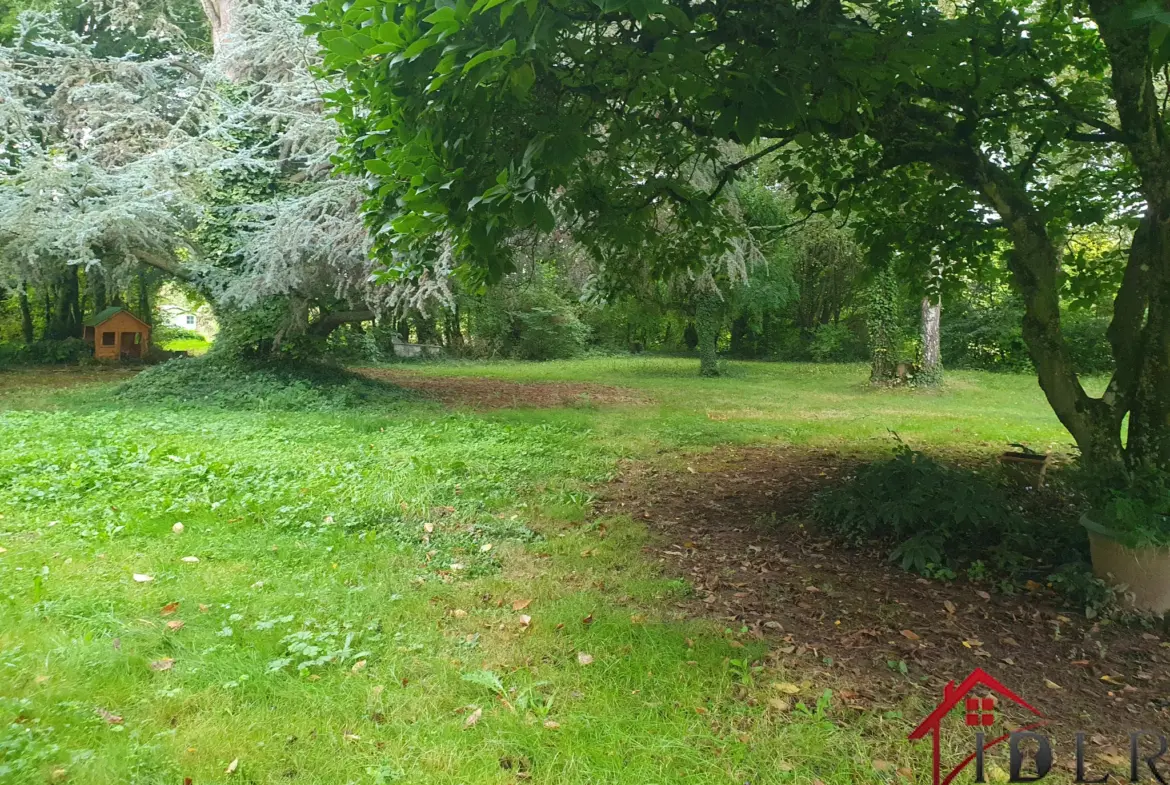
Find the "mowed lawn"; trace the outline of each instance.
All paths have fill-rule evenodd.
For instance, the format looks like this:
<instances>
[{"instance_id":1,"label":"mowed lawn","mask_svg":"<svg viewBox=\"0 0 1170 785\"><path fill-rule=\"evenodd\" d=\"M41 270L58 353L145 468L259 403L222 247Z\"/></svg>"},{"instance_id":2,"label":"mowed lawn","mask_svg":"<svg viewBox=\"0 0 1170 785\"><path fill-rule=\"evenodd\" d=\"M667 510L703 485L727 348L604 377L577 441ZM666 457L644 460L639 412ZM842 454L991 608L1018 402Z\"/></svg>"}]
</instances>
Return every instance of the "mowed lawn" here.
<instances>
[{"instance_id":1,"label":"mowed lawn","mask_svg":"<svg viewBox=\"0 0 1170 785\"><path fill-rule=\"evenodd\" d=\"M0 373L0 783L393 783L841 783L928 781L927 751L904 740L920 706L866 715L840 709L814 672L780 672L768 663L769 643L717 620L686 619L677 604L690 586L658 571L643 526L627 518L598 519L590 512L593 495L627 457L658 461L730 441L884 452L894 431L919 448L992 452L1012 440L1061 449L1069 443L1031 377L952 372L943 393L870 390L864 367L730 363L723 379L698 379L694 360L631 358L536 364L455 364L412 366L411 373L613 385L636 390L640 403L478 411L407 397L401 403L333 411L228 410L199 405L129 405L114 395L118 380L102 374Z\"/></svg>"}]
</instances>

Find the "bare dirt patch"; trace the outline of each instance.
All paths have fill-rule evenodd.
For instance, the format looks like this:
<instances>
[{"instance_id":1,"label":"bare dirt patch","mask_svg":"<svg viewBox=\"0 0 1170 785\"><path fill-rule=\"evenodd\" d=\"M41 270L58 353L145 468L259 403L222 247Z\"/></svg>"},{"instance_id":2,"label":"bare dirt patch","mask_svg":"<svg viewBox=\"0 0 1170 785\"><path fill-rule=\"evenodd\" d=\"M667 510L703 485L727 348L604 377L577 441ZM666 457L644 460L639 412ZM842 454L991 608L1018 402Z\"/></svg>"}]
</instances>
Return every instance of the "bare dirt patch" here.
<instances>
[{"instance_id":1,"label":"bare dirt patch","mask_svg":"<svg viewBox=\"0 0 1170 785\"><path fill-rule=\"evenodd\" d=\"M631 389L588 383L530 382L523 383L482 377L429 376L398 369L359 368L354 370L367 377L397 385L437 400L450 407L464 407L482 410L506 408L551 408L590 405L614 405L647 403L646 397Z\"/></svg>"},{"instance_id":2,"label":"bare dirt patch","mask_svg":"<svg viewBox=\"0 0 1170 785\"><path fill-rule=\"evenodd\" d=\"M847 475L857 460L827 451L780 451L764 448L727 448L699 457L681 472L661 470L644 463L628 463L621 478L608 487L603 504L607 513L626 513L646 522L657 535L647 554L692 583L697 594L685 607L697 615L713 616L729 626L745 625L772 645L772 655L793 672L819 673L836 686L837 696L856 708L882 709L899 705L909 695L918 694L928 706L938 702L949 679L961 680L976 667L983 667L1042 711L1061 735L1084 729L1100 753L1124 752L1125 732L1142 729L1166 731L1170 724L1170 636L1165 631L1093 620L1061 606L1056 596L1044 588L1014 596L989 593L989 587L962 581L930 581L895 569L881 553L846 550L815 532L806 515L814 493Z\"/></svg>"}]
</instances>

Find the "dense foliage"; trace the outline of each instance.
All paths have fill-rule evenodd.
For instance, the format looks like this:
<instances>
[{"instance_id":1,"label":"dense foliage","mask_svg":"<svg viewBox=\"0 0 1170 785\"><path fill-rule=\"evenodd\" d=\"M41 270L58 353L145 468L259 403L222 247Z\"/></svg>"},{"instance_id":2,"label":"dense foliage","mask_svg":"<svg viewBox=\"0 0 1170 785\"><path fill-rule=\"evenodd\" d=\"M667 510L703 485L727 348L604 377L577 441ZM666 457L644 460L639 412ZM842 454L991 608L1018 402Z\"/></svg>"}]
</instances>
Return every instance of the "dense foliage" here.
<instances>
[{"instance_id":1,"label":"dense foliage","mask_svg":"<svg viewBox=\"0 0 1170 785\"><path fill-rule=\"evenodd\" d=\"M720 4L656 1L518 0L450 4L442 0L322 0L307 21L325 51L324 68L342 83L331 99L345 133L344 167L372 179L367 211L379 261L398 275L425 277L440 257L476 280L494 280L510 271L517 237L576 226L607 269L621 275L632 259L649 256L656 270L693 270L741 238L724 200L729 183L773 152L801 211L856 211L868 217L868 249L920 290L944 288L936 273L961 260L963 273L982 276L980 260L1002 245L1012 283L1025 303L1022 332L1049 402L1084 454L1115 475L1144 462L1170 467L1169 297L1170 137L1165 100L1170 13L1130 2L929 4L876 0L859 4L778 2L725 9ZM1115 299L1109 336L1115 374L1104 396L1086 393L1061 327L1062 299ZM1121 239L1104 253L1086 250L1104 235Z\"/></svg>"},{"instance_id":2,"label":"dense foliage","mask_svg":"<svg viewBox=\"0 0 1170 785\"><path fill-rule=\"evenodd\" d=\"M1084 534L1053 513L1052 501L1023 505L997 479L943 463L900 442L892 459L862 465L844 486L820 494L813 512L826 530L852 546L867 547L878 542L889 548L889 560L924 576L951 579L961 576L1012 591L1027 581L1057 585L1075 602L1094 605L1106 599L1103 588L1088 576Z\"/></svg>"}]
</instances>

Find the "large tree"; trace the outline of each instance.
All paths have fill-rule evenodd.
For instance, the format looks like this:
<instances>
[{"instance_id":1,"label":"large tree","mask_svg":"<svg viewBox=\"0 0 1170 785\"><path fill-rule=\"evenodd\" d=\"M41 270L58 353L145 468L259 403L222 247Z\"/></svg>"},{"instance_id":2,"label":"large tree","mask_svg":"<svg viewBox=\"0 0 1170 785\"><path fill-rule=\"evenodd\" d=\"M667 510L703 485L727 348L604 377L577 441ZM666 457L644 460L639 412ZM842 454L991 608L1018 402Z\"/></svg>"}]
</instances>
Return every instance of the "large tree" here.
<instances>
[{"instance_id":1,"label":"large tree","mask_svg":"<svg viewBox=\"0 0 1170 785\"><path fill-rule=\"evenodd\" d=\"M120 4L58 1L51 12L25 12L7 45L0 47L0 285L15 291L76 291L79 270L92 286L95 305L147 266L199 288L225 320L246 321L249 342L271 348L298 334L326 335L340 323L373 319L378 312L418 296L420 287L391 289L371 285L367 235L359 213L365 193L360 179L331 176L330 156L336 151L337 125L321 111L328 85L310 72L317 62L316 48L301 35L296 19L309 5L298 0L205 3L214 42L193 40L178 23L205 10L196 2L146 2L126 21ZM57 297L61 317L79 323L78 297ZM148 52L129 50L130 42L142 43Z\"/></svg>"},{"instance_id":2,"label":"large tree","mask_svg":"<svg viewBox=\"0 0 1170 785\"><path fill-rule=\"evenodd\" d=\"M380 261L409 275L427 269L439 242L452 249L459 263L489 276L507 269L507 240L514 227L550 225L550 211L588 227L599 246L633 247L649 238L670 242L651 217L663 205L682 224L709 223L711 245L727 239L711 206L730 180L755 157L790 144L842 143L860 154L872 148L880 172L922 166L945 185L962 189L989 215L979 228L1010 242L1010 271L1027 307L1023 331L1048 401L1088 459L1118 469L1144 461L1170 468L1170 153L1164 100L1167 11L1122 0L951 3L892 0L753 3L739 0L456 0L323 0L309 21L344 88L333 96L346 136L349 169L374 178L368 210ZM1132 246L1116 289L1112 338L1117 371L1103 396L1089 396L1074 369L1059 325L1063 240L1080 228L1112 221L1135 223ZM792 187L807 210L840 209L848 203L855 182L848 158L834 170L793 174ZM753 156L722 164L721 143L755 144ZM689 172L704 164L717 166L711 188L696 188ZM954 219L972 222L970 209Z\"/></svg>"}]
</instances>

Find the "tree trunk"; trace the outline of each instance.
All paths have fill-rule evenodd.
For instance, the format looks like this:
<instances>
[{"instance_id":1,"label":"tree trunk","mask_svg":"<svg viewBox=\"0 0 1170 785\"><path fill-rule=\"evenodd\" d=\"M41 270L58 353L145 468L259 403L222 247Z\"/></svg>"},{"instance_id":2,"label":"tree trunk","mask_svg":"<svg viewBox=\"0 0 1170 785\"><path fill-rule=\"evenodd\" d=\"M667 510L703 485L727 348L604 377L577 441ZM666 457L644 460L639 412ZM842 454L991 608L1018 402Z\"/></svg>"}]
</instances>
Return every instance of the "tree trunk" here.
<instances>
[{"instance_id":1,"label":"tree trunk","mask_svg":"<svg viewBox=\"0 0 1170 785\"><path fill-rule=\"evenodd\" d=\"M916 383L925 386L935 386L942 382L942 369L940 345L940 331L941 301L928 294L923 297L921 304L921 330L922 352L921 364L916 377Z\"/></svg>"},{"instance_id":2,"label":"tree trunk","mask_svg":"<svg viewBox=\"0 0 1170 785\"><path fill-rule=\"evenodd\" d=\"M108 295L104 272L96 267L87 271L87 279L94 304L95 313L104 310L108 305Z\"/></svg>"},{"instance_id":3,"label":"tree trunk","mask_svg":"<svg viewBox=\"0 0 1170 785\"><path fill-rule=\"evenodd\" d=\"M866 317L871 357L871 384L886 384L897 378L897 343L899 331L899 289L893 271L887 268L878 273L870 290Z\"/></svg>"},{"instance_id":4,"label":"tree trunk","mask_svg":"<svg viewBox=\"0 0 1170 785\"><path fill-rule=\"evenodd\" d=\"M730 332L730 352L732 356L741 358L750 357L754 354L750 345L750 323L748 317L741 314L732 321Z\"/></svg>"},{"instance_id":5,"label":"tree trunk","mask_svg":"<svg viewBox=\"0 0 1170 785\"><path fill-rule=\"evenodd\" d=\"M714 377L719 375L717 356L717 344L722 325L722 303L717 291L702 291L696 295L696 318L695 322L698 340L698 348L700 355L700 375L706 377Z\"/></svg>"},{"instance_id":6,"label":"tree trunk","mask_svg":"<svg viewBox=\"0 0 1170 785\"><path fill-rule=\"evenodd\" d=\"M450 312L446 314L444 321L444 326L446 347L455 354L461 353L463 348L464 338L461 328L461 314L457 303Z\"/></svg>"},{"instance_id":7,"label":"tree trunk","mask_svg":"<svg viewBox=\"0 0 1170 785\"><path fill-rule=\"evenodd\" d=\"M210 26L214 50L218 55L222 50L233 29L236 7L236 0L200 0Z\"/></svg>"},{"instance_id":8,"label":"tree trunk","mask_svg":"<svg viewBox=\"0 0 1170 785\"><path fill-rule=\"evenodd\" d=\"M138 317L148 324L152 324L152 311L149 299L149 290L145 268L140 267L138 273Z\"/></svg>"},{"instance_id":9,"label":"tree trunk","mask_svg":"<svg viewBox=\"0 0 1170 785\"><path fill-rule=\"evenodd\" d=\"M48 337L55 340L61 340L73 337L80 337L81 318L79 318L80 310L79 298L80 297L78 267L70 265L66 271L61 286L61 290L55 304L48 332Z\"/></svg>"},{"instance_id":10,"label":"tree trunk","mask_svg":"<svg viewBox=\"0 0 1170 785\"><path fill-rule=\"evenodd\" d=\"M32 312L26 286L22 284L19 296L19 303L21 319L22 336L26 344L30 344L34 342L34 329Z\"/></svg>"}]
</instances>

